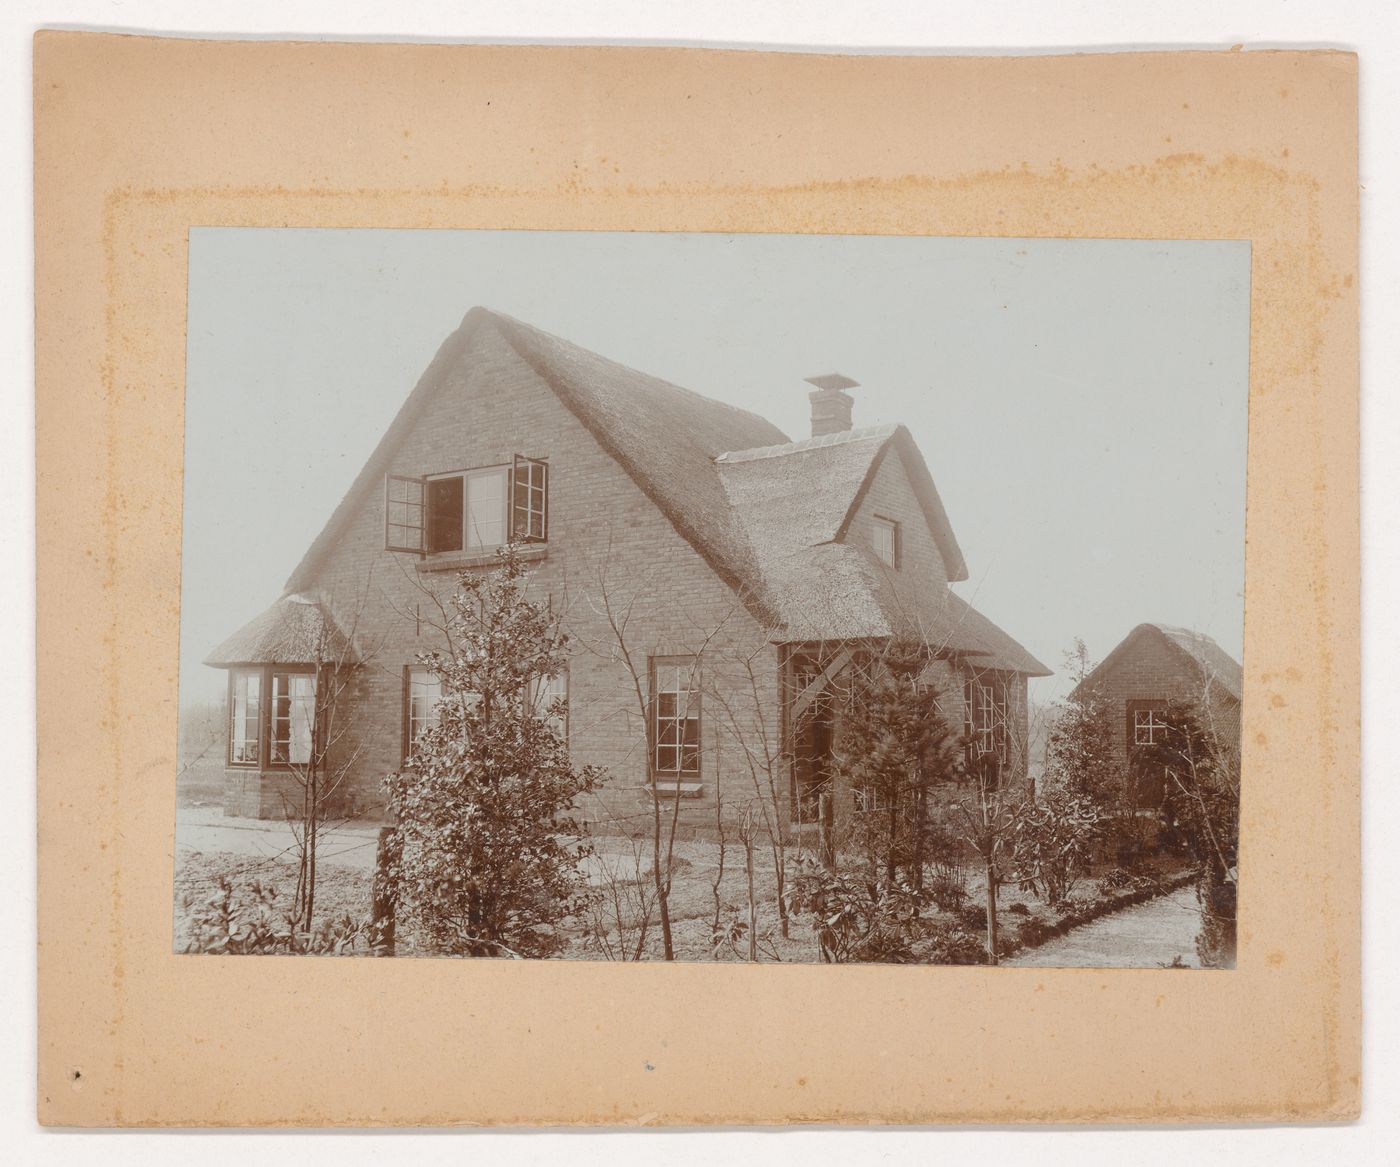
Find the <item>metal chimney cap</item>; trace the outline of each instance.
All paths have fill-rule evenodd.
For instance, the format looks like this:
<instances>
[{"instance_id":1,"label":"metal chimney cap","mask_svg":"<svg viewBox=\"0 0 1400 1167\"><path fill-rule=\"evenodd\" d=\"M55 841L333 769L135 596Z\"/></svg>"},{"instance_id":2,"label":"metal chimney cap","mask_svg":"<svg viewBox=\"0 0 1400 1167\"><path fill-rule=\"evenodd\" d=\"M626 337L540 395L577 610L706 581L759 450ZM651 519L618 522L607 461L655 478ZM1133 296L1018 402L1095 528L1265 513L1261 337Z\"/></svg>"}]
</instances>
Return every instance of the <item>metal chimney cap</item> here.
<instances>
[{"instance_id":1,"label":"metal chimney cap","mask_svg":"<svg viewBox=\"0 0 1400 1167\"><path fill-rule=\"evenodd\" d=\"M839 373L834 373L806 378L805 382L822 390L831 391L845 390L858 387L859 383Z\"/></svg>"}]
</instances>

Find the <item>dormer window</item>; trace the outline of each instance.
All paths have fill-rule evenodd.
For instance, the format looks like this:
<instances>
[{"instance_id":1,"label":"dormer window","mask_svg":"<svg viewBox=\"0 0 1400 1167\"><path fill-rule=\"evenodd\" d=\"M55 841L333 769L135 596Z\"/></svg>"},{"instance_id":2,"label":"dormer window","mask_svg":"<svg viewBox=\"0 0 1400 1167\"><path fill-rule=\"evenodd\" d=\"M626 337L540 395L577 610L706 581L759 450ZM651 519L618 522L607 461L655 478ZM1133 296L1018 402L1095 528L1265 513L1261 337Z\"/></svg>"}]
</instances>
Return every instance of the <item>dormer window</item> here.
<instances>
[{"instance_id":1,"label":"dormer window","mask_svg":"<svg viewBox=\"0 0 1400 1167\"><path fill-rule=\"evenodd\" d=\"M899 522L879 516L875 516L872 525L872 547L877 557L884 563L893 568L899 568L900 548Z\"/></svg>"},{"instance_id":2,"label":"dormer window","mask_svg":"<svg viewBox=\"0 0 1400 1167\"><path fill-rule=\"evenodd\" d=\"M385 549L429 555L448 553L487 554L506 543L544 543L548 535L548 463L518 455L508 464L431 474L421 477L390 475L386 477Z\"/></svg>"}]
</instances>

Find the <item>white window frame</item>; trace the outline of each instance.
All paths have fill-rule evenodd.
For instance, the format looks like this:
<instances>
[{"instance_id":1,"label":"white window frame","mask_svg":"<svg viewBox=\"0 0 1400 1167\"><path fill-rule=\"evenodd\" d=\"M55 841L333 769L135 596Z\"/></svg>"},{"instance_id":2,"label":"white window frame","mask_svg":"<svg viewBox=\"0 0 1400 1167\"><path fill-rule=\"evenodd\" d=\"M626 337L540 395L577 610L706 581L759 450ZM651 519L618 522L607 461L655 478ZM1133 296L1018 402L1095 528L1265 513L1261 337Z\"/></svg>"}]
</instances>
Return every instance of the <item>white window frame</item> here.
<instances>
[{"instance_id":1,"label":"white window frame","mask_svg":"<svg viewBox=\"0 0 1400 1167\"><path fill-rule=\"evenodd\" d=\"M569 730L569 684L567 667L552 677L535 677L529 684L527 698L534 713L551 725L567 746ZM551 705L557 700L565 702L562 711L555 713L549 712Z\"/></svg>"},{"instance_id":2,"label":"white window frame","mask_svg":"<svg viewBox=\"0 0 1400 1167\"><path fill-rule=\"evenodd\" d=\"M442 695L441 681L437 674L425 666L413 665L406 670L404 751L405 760L412 757L414 744L422 733L436 726L439 720L438 706Z\"/></svg>"},{"instance_id":3,"label":"white window frame","mask_svg":"<svg viewBox=\"0 0 1400 1167\"><path fill-rule=\"evenodd\" d=\"M878 560L895 569L899 568L900 548L899 544L900 528L899 522L876 514L872 521L872 531L871 546Z\"/></svg>"},{"instance_id":4,"label":"white window frame","mask_svg":"<svg viewBox=\"0 0 1400 1167\"><path fill-rule=\"evenodd\" d=\"M1134 745L1154 745L1163 744L1166 732L1171 725L1161 717L1162 711L1158 709L1134 709Z\"/></svg>"},{"instance_id":5,"label":"white window frame","mask_svg":"<svg viewBox=\"0 0 1400 1167\"><path fill-rule=\"evenodd\" d=\"M652 709L651 713L652 749L653 773L670 776L699 775L702 771L703 758L702 739L702 712L697 660L693 657L657 657L651 661ZM666 696L675 698L672 713L663 713ZM694 723L693 744L688 744L687 725ZM674 756L674 766L663 766L663 756ZM692 765L686 765L688 757L694 760Z\"/></svg>"},{"instance_id":6,"label":"white window frame","mask_svg":"<svg viewBox=\"0 0 1400 1167\"><path fill-rule=\"evenodd\" d=\"M446 549L435 553L449 555L487 554L510 541L511 487L512 468L509 463L427 476L430 491L432 483L459 479L462 483L460 547ZM480 527L473 523L473 495L480 492L473 490L473 483L479 484L493 479L499 483L499 497L496 517L491 522L499 525L500 538L494 542L482 539ZM429 508L424 514L431 534L431 512Z\"/></svg>"}]
</instances>

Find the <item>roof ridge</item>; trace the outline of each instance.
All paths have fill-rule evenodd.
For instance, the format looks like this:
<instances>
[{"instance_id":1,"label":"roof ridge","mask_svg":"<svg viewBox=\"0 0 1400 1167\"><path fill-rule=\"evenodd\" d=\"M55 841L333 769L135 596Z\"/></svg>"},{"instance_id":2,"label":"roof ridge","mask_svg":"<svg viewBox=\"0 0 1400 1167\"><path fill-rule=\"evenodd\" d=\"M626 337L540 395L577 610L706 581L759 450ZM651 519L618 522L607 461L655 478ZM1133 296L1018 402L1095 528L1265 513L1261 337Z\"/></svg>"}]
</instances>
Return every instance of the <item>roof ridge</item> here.
<instances>
[{"instance_id":1,"label":"roof ridge","mask_svg":"<svg viewBox=\"0 0 1400 1167\"><path fill-rule=\"evenodd\" d=\"M770 421L758 413L706 395L657 375L623 363L558 334L553 333L503 312L479 305L470 310L496 322L504 322L508 327L544 338L554 343L631 374L642 376L659 384L712 406L716 406L740 416L757 420L772 426Z\"/></svg>"},{"instance_id":2,"label":"roof ridge","mask_svg":"<svg viewBox=\"0 0 1400 1167\"><path fill-rule=\"evenodd\" d=\"M780 444L735 451L727 451L715 456L716 463L734 464L781 456L840 445L859 440L882 439L892 436L899 428L898 423L886 423L878 425L867 426Z\"/></svg>"}]
</instances>

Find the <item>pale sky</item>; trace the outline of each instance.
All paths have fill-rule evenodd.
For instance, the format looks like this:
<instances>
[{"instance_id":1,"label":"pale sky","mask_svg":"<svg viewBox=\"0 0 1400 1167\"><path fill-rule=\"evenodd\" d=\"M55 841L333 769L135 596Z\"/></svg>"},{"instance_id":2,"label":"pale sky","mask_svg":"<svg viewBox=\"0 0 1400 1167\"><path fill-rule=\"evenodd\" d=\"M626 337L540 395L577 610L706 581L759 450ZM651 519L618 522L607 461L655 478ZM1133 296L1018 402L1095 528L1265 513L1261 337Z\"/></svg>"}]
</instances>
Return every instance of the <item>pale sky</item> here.
<instances>
[{"instance_id":1,"label":"pale sky","mask_svg":"<svg viewBox=\"0 0 1400 1167\"><path fill-rule=\"evenodd\" d=\"M191 229L181 667L182 701L218 699L225 675L199 662L219 641L273 602L441 343L472 305L487 305L652 375L767 416L794 439L809 436L808 376L839 371L857 380L854 425L904 422L922 449L968 563L970 578L955 589L1059 674L1032 684L1038 700L1065 693L1061 655L1079 635L1099 660L1138 622L1176 623L1208 633L1236 658L1241 657L1250 253L1247 241L1028 240L837 236L195 228Z\"/></svg>"}]
</instances>

